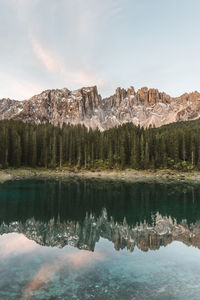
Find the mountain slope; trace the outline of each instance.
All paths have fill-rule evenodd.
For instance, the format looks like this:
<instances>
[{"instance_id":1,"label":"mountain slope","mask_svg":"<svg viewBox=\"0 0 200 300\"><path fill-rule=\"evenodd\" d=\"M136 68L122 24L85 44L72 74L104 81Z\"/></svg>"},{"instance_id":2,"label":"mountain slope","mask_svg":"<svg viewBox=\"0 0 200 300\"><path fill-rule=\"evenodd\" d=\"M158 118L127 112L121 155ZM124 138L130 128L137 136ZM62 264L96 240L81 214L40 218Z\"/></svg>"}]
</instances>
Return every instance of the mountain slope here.
<instances>
[{"instance_id":1,"label":"mountain slope","mask_svg":"<svg viewBox=\"0 0 200 300\"><path fill-rule=\"evenodd\" d=\"M126 220L121 224L108 219L106 210L105 208L101 215L98 219L91 215L87 215L83 223L81 224L74 221L66 221L62 223L61 221L52 219L48 222L37 221L33 218L27 220L23 223L17 221L7 224L3 222L0 225L0 235L15 232L24 234L28 238L43 246L57 247L62 248L68 245L81 249L92 251L94 251L97 242L102 238L106 239L112 242L116 250L127 248L129 251L133 251L136 246L143 251L156 250L163 246L166 246L174 241L179 241L189 246L200 248L200 225L198 221L190 226L183 220L179 223L169 217L163 216L158 213L154 216L154 225L150 225L145 222L132 227L126 223Z\"/></svg>"},{"instance_id":2,"label":"mountain slope","mask_svg":"<svg viewBox=\"0 0 200 300\"><path fill-rule=\"evenodd\" d=\"M104 99L98 94L97 87L93 86L71 91L65 88L58 90L47 90L38 95L34 96L28 100L20 101L5 99L0 99L0 119L10 119L34 122L38 124L48 122L56 125L64 123L77 124L83 124L90 128L94 128L98 127L101 131L128 122L145 127L153 126L158 127L162 125L180 121L194 120L200 117L200 93L196 92L185 94L177 98L173 98L166 94L160 92L156 89L141 88L136 92L132 86L128 90L117 88L113 96Z\"/></svg>"}]
</instances>

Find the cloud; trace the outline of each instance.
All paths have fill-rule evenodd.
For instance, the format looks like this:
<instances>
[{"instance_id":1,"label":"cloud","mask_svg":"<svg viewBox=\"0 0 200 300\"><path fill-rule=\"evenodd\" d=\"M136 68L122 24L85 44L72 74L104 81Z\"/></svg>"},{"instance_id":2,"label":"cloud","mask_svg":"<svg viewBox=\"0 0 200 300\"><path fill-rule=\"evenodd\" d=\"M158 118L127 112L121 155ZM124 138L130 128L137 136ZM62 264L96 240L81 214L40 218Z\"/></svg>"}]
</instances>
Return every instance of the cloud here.
<instances>
[{"instance_id":1,"label":"cloud","mask_svg":"<svg viewBox=\"0 0 200 300\"><path fill-rule=\"evenodd\" d=\"M26 99L31 97L39 92L42 92L43 90L42 85L32 83L24 81L20 81L14 80L12 84L12 86L15 91L15 93L18 93L20 99Z\"/></svg>"},{"instance_id":2,"label":"cloud","mask_svg":"<svg viewBox=\"0 0 200 300\"><path fill-rule=\"evenodd\" d=\"M22 234L10 233L12 234L4 235L1 239L1 246L0 250L1 258L3 259L7 258L11 256L17 256L22 255L26 253L32 252L40 247L34 242L29 240Z\"/></svg>"},{"instance_id":3,"label":"cloud","mask_svg":"<svg viewBox=\"0 0 200 300\"><path fill-rule=\"evenodd\" d=\"M118 0L101 0L103 1L93 0L82 1L78 0L78 8L75 14L75 19L76 21L74 25L74 30L79 34L80 38L83 37L88 36L92 39L98 39L103 33L105 29L108 30L108 23L114 20L121 15L121 6Z\"/></svg>"},{"instance_id":4,"label":"cloud","mask_svg":"<svg viewBox=\"0 0 200 300\"><path fill-rule=\"evenodd\" d=\"M51 281L54 276L63 268L67 266L69 269L69 266L73 266L74 268L78 268L87 266L88 267L91 262L93 263L98 261L104 258L103 254L97 251L93 252L86 251L82 250L79 250L74 252L68 253L62 253L56 257L56 259L52 261L41 266L38 271L35 275L33 279L29 281L24 291L23 290L23 294L22 299L27 299L32 291L38 290L40 289L50 281Z\"/></svg>"},{"instance_id":5,"label":"cloud","mask_svg":"<svg viewBox=\"0 0 200 300\"><path fill-rule=\"evenodd\" d=\"M92 261L97 261L102 259L103 257L103 255L99 252L98 251L92 252L86 251L82 251L77 253L78 252L68 254L68 258L70 263L71 264L75 267L87 266Z\"/></svg>"},{"instance_id":6,"label":"cloud","mask_svg":"<svg viewBox=\"0 0 200 300\"><path fill-rule=\"evenodd\" d=\"M23 99L27 99L38 93L43 91L44 87L41 83L37 82L34 81L36 80L30 80L22 78L16 79L18 78L13 75L9 75L5 73L1 72L0 73L0 83L1 97L5 97L6 98L8 94L10 98L14 98L17 100Z\"/></svg>"},{"instance_id":7,"label":"cloud","mask_svg":"<svg viewBox=\"0 0 200 300\"><path fill-rule=\"evenodd\" d=\"M13 12L13 21L16 25L13 29L19 38L17 39L15 44L17 51L7 51L10 57L2 62L2 66L1 74L4 69L4 75L0 77L0 87L1 93L0 98L7 97L18 99L27 99L36 94L46 89L67 87L72 90L85 86L90 86L97 85L101 91L107 91L111 89L113 79L109 77L105 71L108 64L104 66L105 51L102 53L101 49L107 41L106 33L109 28L110 24L120 13L120 0L88 0L84 1L80 0L62 0L58 1L50 0L47 7L44 0L4 0Z\"/></svg>"},{"instance_id":8,"label":"cloud","mask_svg":"<svg viewBox=\"0 0 200 300\"><path fill-rule=\"evenodd\" d=\"M89 68L77 69L75 66L72 71L62 60L58 55L43 45L42 44L33 34L29 34L29 36L33 51L36 57L47 71L56 75L63 79L64 79L64 81L71 84L72 85L77 85L81 86L86 85L96 85L96 84L100 86L104 85L106 82L95 73L91 70Z\"/></svg>"},{"instance_id":9,"label":"cloud","mask_svg":"<svg viewBox=\"0 0 200 300\"><path fill-rule=\"evenodd\" d=\"M40 0L32 0L30 1L26 0L8 0L8 2L10 1L11 6L12 5L15 5L17 9L21 10L22 9L29 9L36 5Z\"/></svg>"},{"instance_id":10,"label":"cloud","mask_svg":"<svg viewBox=\"0 0 200 300\"><path fill-rule=\"evenodd\" d=\"M30 35L30 39L33 50L36 56L40 61L43 65L49 72L53 72L57 74L63 75L67 72L66 71L61 63L54 53L53 53L47 49L44 48L37 38L35 38L31 33Z\"/></svg>"},{"instance_id":11,"label":"cloud","mask_svg":"<svg viewBox=\"0 0 200 300\"><path fill-rule=\"evenodd\" d=\"M16 12L17 16L20 21L26 23L27 25L29 21L29 17L34 7L38 4L40 0L8 0L7 2L9 3L14 10Z\"/></svg>"}]
</instances>

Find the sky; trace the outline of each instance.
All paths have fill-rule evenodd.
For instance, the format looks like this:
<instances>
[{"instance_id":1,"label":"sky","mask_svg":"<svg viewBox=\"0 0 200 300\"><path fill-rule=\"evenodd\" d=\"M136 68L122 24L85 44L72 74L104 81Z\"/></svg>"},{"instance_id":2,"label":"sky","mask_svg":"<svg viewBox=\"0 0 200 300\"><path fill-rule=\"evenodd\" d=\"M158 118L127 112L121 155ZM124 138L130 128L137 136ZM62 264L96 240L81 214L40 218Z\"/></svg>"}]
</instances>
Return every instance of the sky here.
<instances>
[{"instance_id":1,"label":"sky","mask_svg":"<svg viewBox=\"0 0 200 300\"><path fill-rule=\"evenodd\" d=\"M133 85L136 90L144 86L156 88L173 96L178 96L186 92L200 90L199 80L200 76L200 0L194 0L59 0L0 0L0 98L26 99L47 89L66 88L72 90L87 86L97 85L99 92L105 97L113 94L118 86L126 88Z\"/></svg>"}]
</instances>

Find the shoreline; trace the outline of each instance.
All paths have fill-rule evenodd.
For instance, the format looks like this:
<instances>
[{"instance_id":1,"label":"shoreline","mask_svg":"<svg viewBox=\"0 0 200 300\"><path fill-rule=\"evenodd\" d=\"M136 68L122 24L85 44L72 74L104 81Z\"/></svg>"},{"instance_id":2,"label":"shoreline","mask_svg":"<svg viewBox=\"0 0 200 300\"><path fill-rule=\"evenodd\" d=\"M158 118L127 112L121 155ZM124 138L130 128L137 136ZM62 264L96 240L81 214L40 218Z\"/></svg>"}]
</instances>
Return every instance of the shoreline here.
<instances>
[{"instance_id":1,"label":"shoreline","mask_svg":"<svg viewBox=\"0 0 200 300\"><path fill-rule=\"evenodd\" d=\"M41 168L20 168L18 169L10 169L0 170L0 183L10 180L31 179L59 179L63 180L68 178L87 179L98 179L119 181L134 182L162 182L164 183L183 182L200 183L200 171L183 172L172 170L167 169L161 170L134 170L130 169L120 170L108 170L98 171L84 170L82 169L78 171L76 170L71 170L68 168L45 169Z\"/></svg>"}]
</instances>

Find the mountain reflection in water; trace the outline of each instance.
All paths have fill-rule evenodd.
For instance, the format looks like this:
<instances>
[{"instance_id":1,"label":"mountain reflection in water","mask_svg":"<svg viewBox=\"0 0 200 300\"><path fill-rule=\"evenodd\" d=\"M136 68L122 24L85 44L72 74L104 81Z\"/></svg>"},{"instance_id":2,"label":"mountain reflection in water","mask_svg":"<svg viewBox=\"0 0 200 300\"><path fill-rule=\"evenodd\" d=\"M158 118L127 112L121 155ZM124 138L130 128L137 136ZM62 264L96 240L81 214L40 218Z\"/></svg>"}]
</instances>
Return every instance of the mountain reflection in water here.
<instances>
[{"instance_id":1,"label":"mountain reflection in water","mask_svg":"<svg viewBox=\"0 0 200 300\"><path fill-rule=\"evenodd\" d=\"M96 244L101 237L113 242L115 250L126 248L132 252L136 246L143 251L158 249L169 244L173 241L179 241L200 248L200 187L181 184L173 184L167 185L161 184L133 183L79 180L60 181L44 180L27 180L25 181L11 181L0 185L0 234L16 232L24 234L28 238L43 246L52 246L61 248L66 245L70 245L80 249L94 251Z\"/></svg>"},{"instance_id":2,"label":"mountain reflection in water","mask_svg":"<svg viewBox=\"0 0 200 300\"><path fill-rule=\"evenodd\" d=\"M11 181L0 184L0 299L10 300L15 299L30 300L58 299L75 300L121 300L146 299L150 300L171 299L199 299L200 287L200 186L181 184L158 184L114 182L91 180L71 180L66 181L46 180L37 180Z\"/></svg>"}]
</instances>

